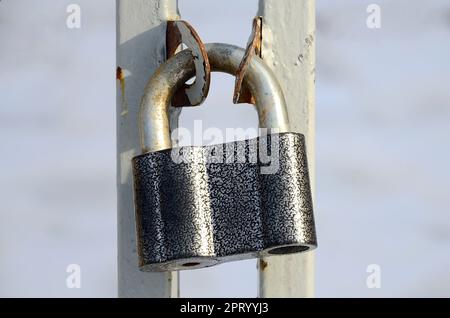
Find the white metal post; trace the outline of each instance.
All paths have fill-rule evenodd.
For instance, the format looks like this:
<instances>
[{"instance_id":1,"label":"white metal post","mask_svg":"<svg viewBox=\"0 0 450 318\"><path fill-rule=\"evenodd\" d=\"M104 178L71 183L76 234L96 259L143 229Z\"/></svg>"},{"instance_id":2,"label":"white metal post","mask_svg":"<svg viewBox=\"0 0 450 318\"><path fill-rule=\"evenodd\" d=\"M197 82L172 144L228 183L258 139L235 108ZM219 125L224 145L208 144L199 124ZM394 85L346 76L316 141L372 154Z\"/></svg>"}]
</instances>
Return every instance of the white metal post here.
<instances>
[{"instance_id":1,"label":"white metal post","mask_svg":"<svg viewBox=\"0 0 450 318\"><path fill-rule=\"evenodd\" d=\"M312 188L314 193L314 131L315 85L315 0L259 0L259 15L263 17L263 30L262 57L276 74L285 94L292 131L305 134L307 140L309 168ZM314 297L314 253L310 252L305 254L285 256L276 256L259 261L259 297Z\"/></svg>"},{"instance_id":2,"label":"white metal post","mask_svg":"<svg viewBox=\"0 0 450 318\"><path fill-rule=\"evenodd\" d=\"M140 148L138 128L138 110L145 86L149 78L158 66L165 61L165 42L166 20L170 19L174 20L178 18L177 0L117 0L117 65L122 70L117 74L120 79L118 86L117 101L117 146L118 150L117 165L118 227L118 287L119 297L177 297L179 293L178 288L178 273L139 273L136 249L135 226L135 219L133 201L131 166L131 158L140 153Z\"/></svg>"}]
</instances>

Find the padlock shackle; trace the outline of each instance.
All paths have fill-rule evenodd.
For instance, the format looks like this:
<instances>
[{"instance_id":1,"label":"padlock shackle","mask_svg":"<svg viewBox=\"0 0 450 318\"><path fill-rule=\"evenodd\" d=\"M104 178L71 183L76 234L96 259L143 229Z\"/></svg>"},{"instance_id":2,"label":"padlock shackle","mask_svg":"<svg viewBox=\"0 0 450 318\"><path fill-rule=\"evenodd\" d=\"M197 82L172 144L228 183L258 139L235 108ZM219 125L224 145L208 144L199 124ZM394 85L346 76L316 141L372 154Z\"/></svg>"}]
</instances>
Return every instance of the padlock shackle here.
<instances>
[{"instance_id":1,"label":"padlock shackle","mask_svg":"<svg viewBox=\"0 0 450 318\"><path fill-rule=\"evenodd\" d=\"M175 92L187 81L195 75L195 67L193 57L189 50L184 50L172 57L158 68L147 84L141 104L139 115L139 127L142 152L154 152L172 148L170 129L170 121L169 106ZM281 133L289 131L289 124L285 99L281 87L271 69L258 57L254 57L251 61L244 79L245 83L255 98L259 121L259 127L271 129ZM214 43L205 45L212 71L222 72L235 75L244 56L245 52L242 48L227 44Z\"/></svg>"}]
</instances>

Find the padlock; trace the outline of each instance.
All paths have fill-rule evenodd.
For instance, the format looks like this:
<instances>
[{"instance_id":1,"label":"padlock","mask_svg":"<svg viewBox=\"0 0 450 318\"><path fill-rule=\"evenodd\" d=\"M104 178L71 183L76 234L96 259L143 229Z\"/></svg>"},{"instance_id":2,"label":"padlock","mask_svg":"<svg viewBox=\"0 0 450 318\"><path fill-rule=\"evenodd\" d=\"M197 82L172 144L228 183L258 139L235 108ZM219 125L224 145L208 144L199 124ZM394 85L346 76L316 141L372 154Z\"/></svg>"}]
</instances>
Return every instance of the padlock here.
<instances>
[{"instance_id":1,"label":"padlock","mask_svg":"<svg viewBox=\"0 0 450 318\"><path fill-rule=\"evenodd\" d=\"M132 159L134 183L134 193L139 266L142 271L171 271L202 268L230 261L303 252L314 249L317 245L304 135L289 132L289 124L283 92L273 73L259 57L252 58L243 82L251 92L256 102L260 128L266 128L267 132L256 139L211 146L191 146L172 148L170 129L170 102L175 92L196 73L192 55L185 49L160 66L147 84L140 108L139 120L142 154ZM244 50L228 44L205 44L211 69L235 75L244 56ZM278 160L275 172L263 173L263 169L269 168L267 161L261 161L261 153L268 153ZM238 149L244 150L244 160L228 163L230 152L235 156ZM174 153L182 154L183 161L174 160Z\"/></svg>"}]
</instances>

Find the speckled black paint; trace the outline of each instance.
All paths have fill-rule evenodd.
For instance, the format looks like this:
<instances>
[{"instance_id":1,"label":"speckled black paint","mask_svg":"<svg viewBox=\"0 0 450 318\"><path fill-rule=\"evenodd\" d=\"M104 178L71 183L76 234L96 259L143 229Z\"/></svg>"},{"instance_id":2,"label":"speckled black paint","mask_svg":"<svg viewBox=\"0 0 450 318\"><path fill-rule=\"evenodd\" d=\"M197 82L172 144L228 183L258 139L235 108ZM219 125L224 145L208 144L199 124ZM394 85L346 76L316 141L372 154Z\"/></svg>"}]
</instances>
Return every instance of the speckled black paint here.
<instances>
[{"instance_id":1,"label":"speckled black paint","mask_svg":"<svg viewBox=\"0 0 450 318\"><path fill-rule=\"evenodd\" d=\"M310 250L317 246L304 136L296 133L284 133L271 135L248 141L242 141L216 146L178 148L192 159L185 163L175 163L172 159L170 150L145 154L133 158L133 167L139 262L142 271L157 271L191 269L210 266L223 262L277 254ZM261 167L266 166L258 160L251 162L250 158L260 158L258 149L266 146L258 141L263 140L270 146L273 137L279 139L279 170L273 174L261 174ZM234 147L235 158L238 147L244 147L246 162L238 163L213 162L207 159L212 153L218 158L226 158L226 147ZM250 142L257 142L260 148L249 147Z\"/></svg>"}]
</instances>

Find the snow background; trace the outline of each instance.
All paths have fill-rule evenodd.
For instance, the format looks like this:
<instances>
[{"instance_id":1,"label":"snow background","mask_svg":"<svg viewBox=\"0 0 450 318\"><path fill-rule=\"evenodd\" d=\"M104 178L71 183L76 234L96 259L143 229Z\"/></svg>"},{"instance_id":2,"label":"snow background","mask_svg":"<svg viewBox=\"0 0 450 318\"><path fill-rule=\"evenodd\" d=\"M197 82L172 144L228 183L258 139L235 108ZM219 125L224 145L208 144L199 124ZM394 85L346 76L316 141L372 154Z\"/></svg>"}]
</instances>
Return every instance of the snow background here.
<instances>
[{"instance_id":1,"label":"snow background","mask_svg":"<svg viewBox=\"0 0 450 318\"><path fill-rule=\"evenodd\" d=\"M317 161L316 218L320 247L317 251L317 297L450 297L450 88L450 3L444 0L412 1L317 0ZM116 267L115 118L115 0L38 0L2 0L0 4L0 272L0 297L116 297ZM257 1L234 1L179 0L182 16L194 25L205 42L224 42L245 46L257 7ZM181 296L226 297L256 297L256 261L244 261L198 271L184 272L181 277ZM205 118L204 126L229 127L230 123L239 127L256 126L256 115L251 108L231 105L233 78L214 74L210 96L202 109L184 111L182 125L189 127L195 118ZM74 31L66 28L67 6L75 1L82 7L82 28ZM382 11L382 28L375 30L366 28L366 7L371 3L380 4ZM66 266L74 263L82 266L82 289L66 289ZM381 265L382 289L366 288L366 269L369 264Z\"/></svg>"}]
</instances>

